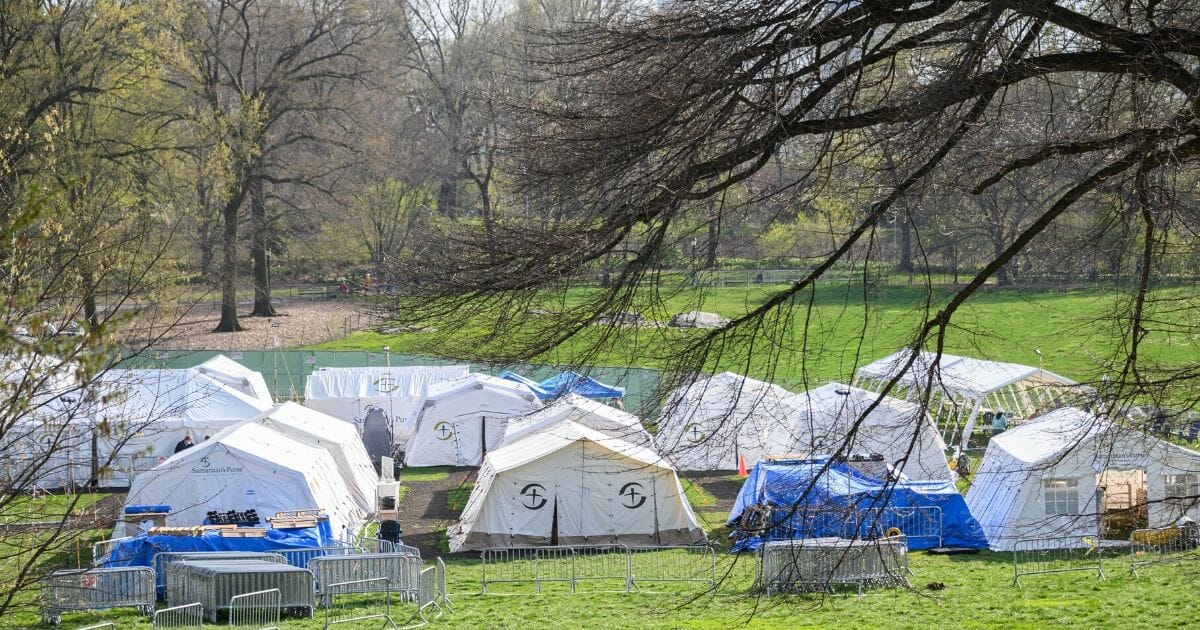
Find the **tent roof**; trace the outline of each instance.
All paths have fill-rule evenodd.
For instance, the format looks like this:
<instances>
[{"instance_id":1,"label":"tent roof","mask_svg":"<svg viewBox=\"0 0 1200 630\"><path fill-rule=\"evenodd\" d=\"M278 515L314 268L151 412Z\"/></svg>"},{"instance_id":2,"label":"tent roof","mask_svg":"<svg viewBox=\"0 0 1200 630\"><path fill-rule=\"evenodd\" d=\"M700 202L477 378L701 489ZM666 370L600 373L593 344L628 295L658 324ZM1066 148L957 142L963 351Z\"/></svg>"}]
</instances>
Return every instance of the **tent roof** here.
<instances>
[{"instance_id":1,"label":"tent roof","mask_svg":"<svg viewBox=\"0 0 1200 630\"><path fill-rule=\"evenodd\" d=\"M638 417L600 402L575 394L568 394L542 409L522 417L510 419L505 432L505 443L517 441L528 435L550 428L561 422L573 422L592 429L627 440L646 433ZM627 431L628 436L623 435Z\"/></svg>"},{"instance_id":2,"label":"tent roof","mask_svg":"<svg viewBox=\"0 0 1200 630\"><path fill-rule=\"evenodd\" d=\"M367 367L355 368L322 368L311 373L306 382L304 396L306 400L326 398L411 397L420 396L431 384L464 377L469 374L469 366L465 365L446 366Z\"/></svg>"},{"instance_id":3,"label":"tent roof","mask_svg":"<svg viewBox=\"0 0 1200 630\"><path fill-rule=\"evenodd\" d=\"M543 431L537 431L493 451L487 455L487 460L496 473L520 467L583 440L589 441L620 455L628 457L649 466L666 469L672 469L668 462L648 448L640 446L612 437L573 421L568 420L554 425Z\"/></svg>"},{"instance_id":4,"label":"tent roof","mask_svg":"<svg viewBox=\"0 0 1200 630\"><path fill-rule=\"evenodd\" d=\"M777 385L730 372L724 372L677 388L672 394L671 401L663 410L663 416L670 416L685 413L690 416L699 413L706 415L762 415L781 420L804 410L804 401L795 394Z\"/></svg>"},{"instance_id":5,"label":"tent roof","mask_svg":"<svg viewBox=\"0 0 1200 630\"><path fill-rule=\"evenodd\" d=\"M1111 422L1081 409L1068 407L1051 411L1030 422L1021 425L995 436L991 440L991 445L1003 450L1016 459L1029 464L1035 464L1053 459L1114 428Z\"/></svg>"},{"instance_id":6,"label":"tent roof","mask_svg":"<svg viewBox=\"0 0 1200 630\"><path fill-rule=\"evenodd\" d=\"M1068 379L1036 367L953 355L943 353L937 364L939 378L935 382L953 394L964 397L980 397L1022 380L1037 377L1042 380L1068 385L1074 383ZM901 370L910 357L911 350L903 349L859 368L856 375L860 378L885 379L894 378ZM910 387L919 386L927 382L937 356L934 352L921 351L908 371L900 377L900 382Z\"/></svg>"},{"instance_id":7,"label":"tent roof","mask_svg":"<svg viewBox=\"0 0 1200 630\"><path fill-rule=\"evenodd\" d=\"M218 354L194 368L201 373L230 387L237 389L247 395L263 400L272 401L272 396L261 373L253 370L222 354Z\"/></svg>"},{"instance_id":8,"label":"tent roof","mask_svg":"<svg viewBox=\"0 0 1200 630\"><path fill-rule=\"evenodd\" d=\"M527 387L531 391L540 399L545 400L554 396L552 393L542 388L538 382L511 371L507 370L499 374L498 378L518 383Z\"/></svg>"},{"instance_id":9,"label":"tent roof","mask_svg":"<svg viewBox=\"0 0 1200 630\"><path fill-rule=\"evenodd\" d=\"M195 368L183 369L136 369L112 370L101 375L97 380L97 386L107 392L124 392L123 396L99 407L98 416L135 416L147 422L179 418L188 421L214 421L246 419L267 410L273 403L269 396L261 398L243 392Z\"/></svg>"},{"instance_id":10,"label":"tent roof","mask_svg":"<svg viewBox=\"0 0 1200 630\"><path fill-rule=\"evenodd\" d=\"M429 385L421 401L415 406L418 409L434 405L472 391L487 389L529 402L535 401L536 397L529 387L517 381L478 373L472 373L456 380L439 382Z\"/></svg>"},{"instance_id":11,"label":"tent roof","mask_svg":"<svg viewBox=\"0 0 1200 630\"><path fill-rule=\"evenodd\" d=\"M625 396L625 388L601 383L591 378L572 371L566 371L542 381L538 384L545 390L551 392L555 396L560 396L571 393L590 398L620 398Z\"/></svg>"}]
</instances>

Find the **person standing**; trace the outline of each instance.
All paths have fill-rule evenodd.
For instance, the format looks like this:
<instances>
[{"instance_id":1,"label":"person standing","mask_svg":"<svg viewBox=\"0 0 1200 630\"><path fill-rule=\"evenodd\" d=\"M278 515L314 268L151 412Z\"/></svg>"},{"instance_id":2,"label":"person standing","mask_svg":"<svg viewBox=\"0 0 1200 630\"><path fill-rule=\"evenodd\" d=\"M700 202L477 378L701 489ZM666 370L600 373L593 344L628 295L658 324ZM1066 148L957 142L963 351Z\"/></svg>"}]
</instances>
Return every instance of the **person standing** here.
<instances>
[{"instance_id":1,"label":"person standing","mask_svg":"<svg viewBox=\"0 0 1200 630\"><path fill-rule=\"evenodd\" d=\"M184 438L175 445L174 453L178 453L189 448L193 446L193 442L192 438L190 434L185 434Z\"/></svg>"}]
</instances>

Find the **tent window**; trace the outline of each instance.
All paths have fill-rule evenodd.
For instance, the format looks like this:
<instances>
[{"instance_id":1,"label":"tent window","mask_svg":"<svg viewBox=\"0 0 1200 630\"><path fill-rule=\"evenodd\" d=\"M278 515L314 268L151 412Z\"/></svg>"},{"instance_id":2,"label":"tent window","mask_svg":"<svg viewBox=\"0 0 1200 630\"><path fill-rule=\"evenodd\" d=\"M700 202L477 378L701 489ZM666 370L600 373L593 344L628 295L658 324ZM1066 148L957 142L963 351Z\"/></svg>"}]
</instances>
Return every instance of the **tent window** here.
<instances>
[{"instance_id":1,"label":"tent window","mask_svg":"<svg viewBox=\"0 0 1200 630\"><path fill-rule=\"evenodd\" d=\"M1078 479L1045 479L1043 483L1043 491L1045 506L1045 512L1047 516L1060 515L1073 515L1079 513L1078 503L1079 497Z\"/></svg>"},{"instance_id":2,"label":"tent window","mask_svg":"<svg viewBox=\"0 0 1200 630\"><path fill-rule=\"evenodd\" d=\"M1169 474L1164 476L1165 482L1165 493L1167 501L1179 505L1189 505L1196 502L1200 496L1200 475L1192 473L1184 474Z\"/></svg>"}]
</instances>

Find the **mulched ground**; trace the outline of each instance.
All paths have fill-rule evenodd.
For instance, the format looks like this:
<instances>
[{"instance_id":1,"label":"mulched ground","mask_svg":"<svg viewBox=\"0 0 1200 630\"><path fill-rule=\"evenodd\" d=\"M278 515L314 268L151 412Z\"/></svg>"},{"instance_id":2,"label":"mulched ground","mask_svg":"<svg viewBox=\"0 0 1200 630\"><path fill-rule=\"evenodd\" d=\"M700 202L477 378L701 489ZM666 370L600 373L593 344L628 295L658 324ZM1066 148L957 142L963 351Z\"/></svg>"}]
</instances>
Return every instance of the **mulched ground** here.
<instances>
[{"instance_id":1,"label":"mulched ground","mask_svg":"<svg viewBox=\"0 0 1200 630\"><path fill-rule=\"evenodd\" d=\"M399 506L403 543L420 548L423 557L433 557L446 554L437 548L443 531L458 520L461 510L451 510L448 505L448 498L451 491L475 480L478 468L457 468L450 471L446 479L433 481L409 481L401 474L401 484L409 488Z\"/></svg>"}]
</instances>

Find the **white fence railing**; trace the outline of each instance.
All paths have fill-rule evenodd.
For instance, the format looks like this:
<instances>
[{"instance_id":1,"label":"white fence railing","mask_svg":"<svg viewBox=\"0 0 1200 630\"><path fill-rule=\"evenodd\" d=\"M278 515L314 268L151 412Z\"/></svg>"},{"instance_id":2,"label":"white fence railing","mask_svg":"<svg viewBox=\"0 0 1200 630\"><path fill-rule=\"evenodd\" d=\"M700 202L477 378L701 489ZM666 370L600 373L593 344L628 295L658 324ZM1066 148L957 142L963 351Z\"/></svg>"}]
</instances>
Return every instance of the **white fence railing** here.
<instances>
[{"instance_id":1,"label":"white fence railing","mask_svg":"<svg viewBox=\"0 0 1200 630\"><path fill-rule=\"evenodd\" d=\"M507 584L532 586L534 592L541 593L544 586L563 583L572 594L579 591L605 591L630 592L648 583L697 583L709 590L716 585L716 553L712 548L700 546L652 547L629 547L623 545L565 546L503 548L487 549L481 552L482 593L495 593L497 585Z\"/></svg>"}]
</instances>

